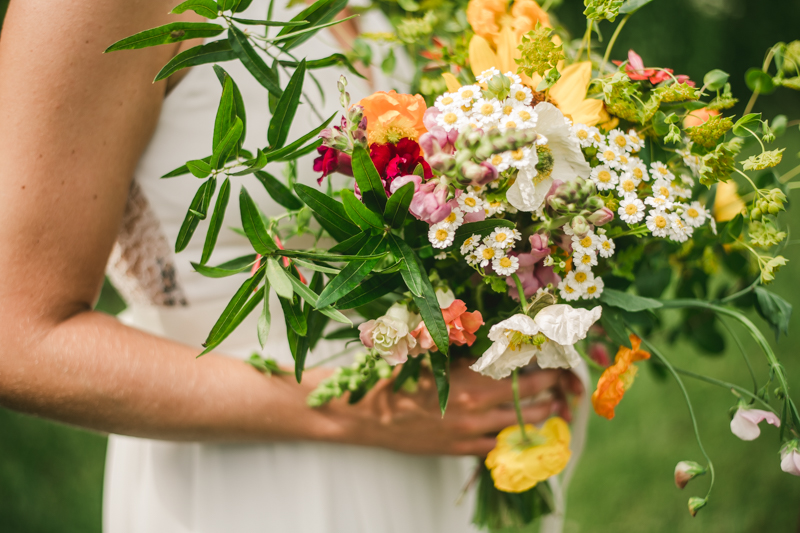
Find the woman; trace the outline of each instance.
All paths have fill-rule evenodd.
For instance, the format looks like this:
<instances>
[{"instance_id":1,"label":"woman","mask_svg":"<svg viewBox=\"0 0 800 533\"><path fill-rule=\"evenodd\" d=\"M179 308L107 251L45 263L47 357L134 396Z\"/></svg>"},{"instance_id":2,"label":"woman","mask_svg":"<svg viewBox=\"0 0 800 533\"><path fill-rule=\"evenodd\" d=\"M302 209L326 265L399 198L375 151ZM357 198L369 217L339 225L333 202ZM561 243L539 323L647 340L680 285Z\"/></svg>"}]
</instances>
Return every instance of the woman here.
<instances>
[{"instance_id":1,"label":"woman","mask_svg":"<svg viewBox=\"0 0 800 533\"><path fill-rule=\"evenodd\" d=\"M0 41L0 203L0 400L3 406L116 435L110 439L104 520L107 533L214 532L461 532L469 530L470 506L454 504L474 462L456 456L484 456L494 445L493 433L515 422L509 382L487 379L458 364L452 370L451 402L445 419L439 417L434 385L426 375L417 394L392 394L390 382L380 385L355 407L339 400L322 409L308 409L304 398L331 370L321 367L308 370L299 385L289 376L264 376L240 360L257 350L254 328L246 323L219 351L197 360L198 346L241 279L207 280L192 272L188 261L198 259L204 235L199 231L189 248L177 258L170 252L181 221L198 182L190 177L159 181L158 176L190 159L208 155L219 85L210 67L200 67L177 79L151 84L154 74L175 54L199 43L192 42L108 55L100 53L112 42L142 30L178 20L197 20L192 13L167 16L177 0L109 1L68 0L55 7L50 0L12 1ZM238 64L229 62L224 65L239 85L248 106L248 148L266 145L266 94ZM93 310L107 266L132 306L125 324ZM575 386L563 373L542 370L522 377L522 395L530 399L551 388ZM278 305L272 303L273 325L266 355L291 363ZM247 243L227 228L221 235L214 261L222 262L247 250ZM524 415L529 422L538 423L564 404L547 400L527 405ZM298 113L291 139L319 124L308 101ZM330 34L320 34L296 52L322 57L334 42ZM243 16L255 18L266 13L267 0L256 0ZM281 211L264 193L256 200L270 215ZM301 181L312 183L310 160L298 163ZM321 72L323 86L331 90L339 73ZM262 187L251 178L238 181L254 195ZM314 104L325 117L336 108L332 97L327 105ZM238 211L231 205L226 225L237 225ZM338 348L323 345L314 355L319 359ZM354 99L367 94L367 87L351 86ZM277 9L275 18L285 20L291 15Z\"/></svg>"}]
</instances>

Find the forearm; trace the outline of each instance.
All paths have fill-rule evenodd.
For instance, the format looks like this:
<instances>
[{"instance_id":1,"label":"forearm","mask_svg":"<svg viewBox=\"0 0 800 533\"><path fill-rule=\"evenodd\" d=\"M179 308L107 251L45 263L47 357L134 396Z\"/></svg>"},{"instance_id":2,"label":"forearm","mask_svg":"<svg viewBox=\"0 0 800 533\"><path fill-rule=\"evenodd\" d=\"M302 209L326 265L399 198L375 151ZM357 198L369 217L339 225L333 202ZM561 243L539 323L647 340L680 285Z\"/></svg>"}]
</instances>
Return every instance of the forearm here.
<instances>
[{"instance_id":1,"label":"forearm","mask_svg":"<svg viewBox=\"0 0 800 533\"><path fill-rule=\"evenodd\" d=\"M335 418L326 412L313 410L305 405L306 394L328 372L324 370L306 372L302 386L296 383L293 376L265 376L244 362L214 354L196 358L198 350L127 327L106 315L89 311L78 313L47 330L16 331L4 336L0 358L0 403L17 410L101 431L166 440L271 440L304 439L339 440L341 429Z\"/></svg>"}]
</instances>

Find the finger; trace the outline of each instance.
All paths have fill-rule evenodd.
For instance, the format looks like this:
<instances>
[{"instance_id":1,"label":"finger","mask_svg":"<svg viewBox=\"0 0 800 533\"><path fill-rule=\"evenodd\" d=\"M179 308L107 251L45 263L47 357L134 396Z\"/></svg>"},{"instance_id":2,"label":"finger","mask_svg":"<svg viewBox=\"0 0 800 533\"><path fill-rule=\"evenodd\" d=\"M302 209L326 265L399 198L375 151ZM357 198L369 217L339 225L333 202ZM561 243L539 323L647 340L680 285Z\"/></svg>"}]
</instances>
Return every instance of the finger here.
<instances>
[{"instance_id":1,"label":"finger","mask_svg":"<svg viewBox=\"0 0 800 533\"><path fill-rule=\"evenodd\" d=\"M496 439L492 437L482 437L478 438L454 442L447 455L470 456L484 457L496 446Z\"/></svg>"},{"instance_id":2,"label":"finger","mask_svg":"<svg viewBox=\"0 0 800 533\"><path fill-rule=\"evenodd\" d=\"M454 422L456 430L467 436L474 436L490 434L494 434L508 427L518 423L516 412L512 406L505 408L496 408L483 413L468 415L464 415ZM551 416L553 412L553 401L548 401L526 406L521 409L523 419L526 423L539 424Z\"/></svg>"},{"instance_id":3,"label":"finger","mask_svg":"<svg viewBox=\"0 0 800 533\"><path fill-rule=\"evenodd\" d=\"M562 387L566 393L570 393L576 395L581 395L584 391L584 387L582 382L578 376L573 372L569 370L564 372L562 379Z\"/></svg>"},{"instance_id":4,"label":"finger","mask_svg":"<svg viewBox=\"0 0 800 533\"><path fill-rule=\"evenodd\" d=\"M546 370L539 370L519 376L519 391L520 399L531 398L536 396L545 390L557 385L560 374L559 370L548 369ZM485 387L481 395L482 408L489 408L513 401L513 395L511 379L495 380L493 386Z\"/></svg>"}]
</instances>

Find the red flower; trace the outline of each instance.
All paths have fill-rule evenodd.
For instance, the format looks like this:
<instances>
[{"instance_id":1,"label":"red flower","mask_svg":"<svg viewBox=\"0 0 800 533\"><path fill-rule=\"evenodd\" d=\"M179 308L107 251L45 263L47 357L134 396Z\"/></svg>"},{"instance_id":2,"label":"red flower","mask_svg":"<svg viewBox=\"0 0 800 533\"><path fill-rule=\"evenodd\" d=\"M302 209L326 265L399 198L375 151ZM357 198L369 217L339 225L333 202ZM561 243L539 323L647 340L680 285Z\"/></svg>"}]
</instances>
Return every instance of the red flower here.
<instances>
[{"instance_id":1,"label":"red flower","mask_svg":"<svg viewBox=\"0 0 800 533\"><path fill-rule=\"evenodd\" d=\"M398 177L413 174L418 164L422 166L424 180L431 179L433 175L430 167L423 157L419 144L415 141L404 137L398 143L376 144L370 145L370 156L384 184L387 194L391 194L389 189L392 181Z\"/></svg>"},{"instance_id":2,"label":"red flower","mask_svg":"<svg viewBox=\"0 0 800 533\"><path fill-rule=\"evenodd\" d=\"M347 175L352 176L351 157L348 155L333 148L321 146L316 149L320 155L314 160L313 169L316 172L322 172L322 174L318 179L318 184L321 184L322 180L328 175L332 173L337 172Z\"/></svg>"},{"instance_id":3,"label":"red flower","mask_svg":"<svg viewBox=\"0 0 800 533\"><path fill-rule=\"evenodd\" d=\"M661 69L645 68L642 58L632 50L629 50L628 57L628 62L625 66L626 73L629 75L630 79L639 81L648 80L654 85L656 85L672 78L671 74L673 73L673 69ZM678 83L686 83L691 86L696 86L686 75L678 75L676 78ZM623 63L616 60L612 62L619 66Z\"/></svg>"}]
</instances>

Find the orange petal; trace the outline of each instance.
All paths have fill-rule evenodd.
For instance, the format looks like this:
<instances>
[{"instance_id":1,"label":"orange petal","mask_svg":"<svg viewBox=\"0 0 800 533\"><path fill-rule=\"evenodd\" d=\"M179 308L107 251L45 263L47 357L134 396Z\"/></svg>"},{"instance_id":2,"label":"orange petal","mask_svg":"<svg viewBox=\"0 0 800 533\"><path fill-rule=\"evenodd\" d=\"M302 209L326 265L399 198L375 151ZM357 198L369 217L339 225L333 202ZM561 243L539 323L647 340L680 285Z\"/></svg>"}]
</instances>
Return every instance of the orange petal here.
<instances>
[{"instance_id":1,"label":"orange petal","mask_svg":"<svg viewBox=\"0 0 800 533\"><path fill-rule=\"evenodd\" d=\"M483 72L493 67L497 67L498 60L488 41L482 37L476 35L470 40L469 49L469 55L470 65L474 76L478 76Z\"/></svg>"}]
</instances>

